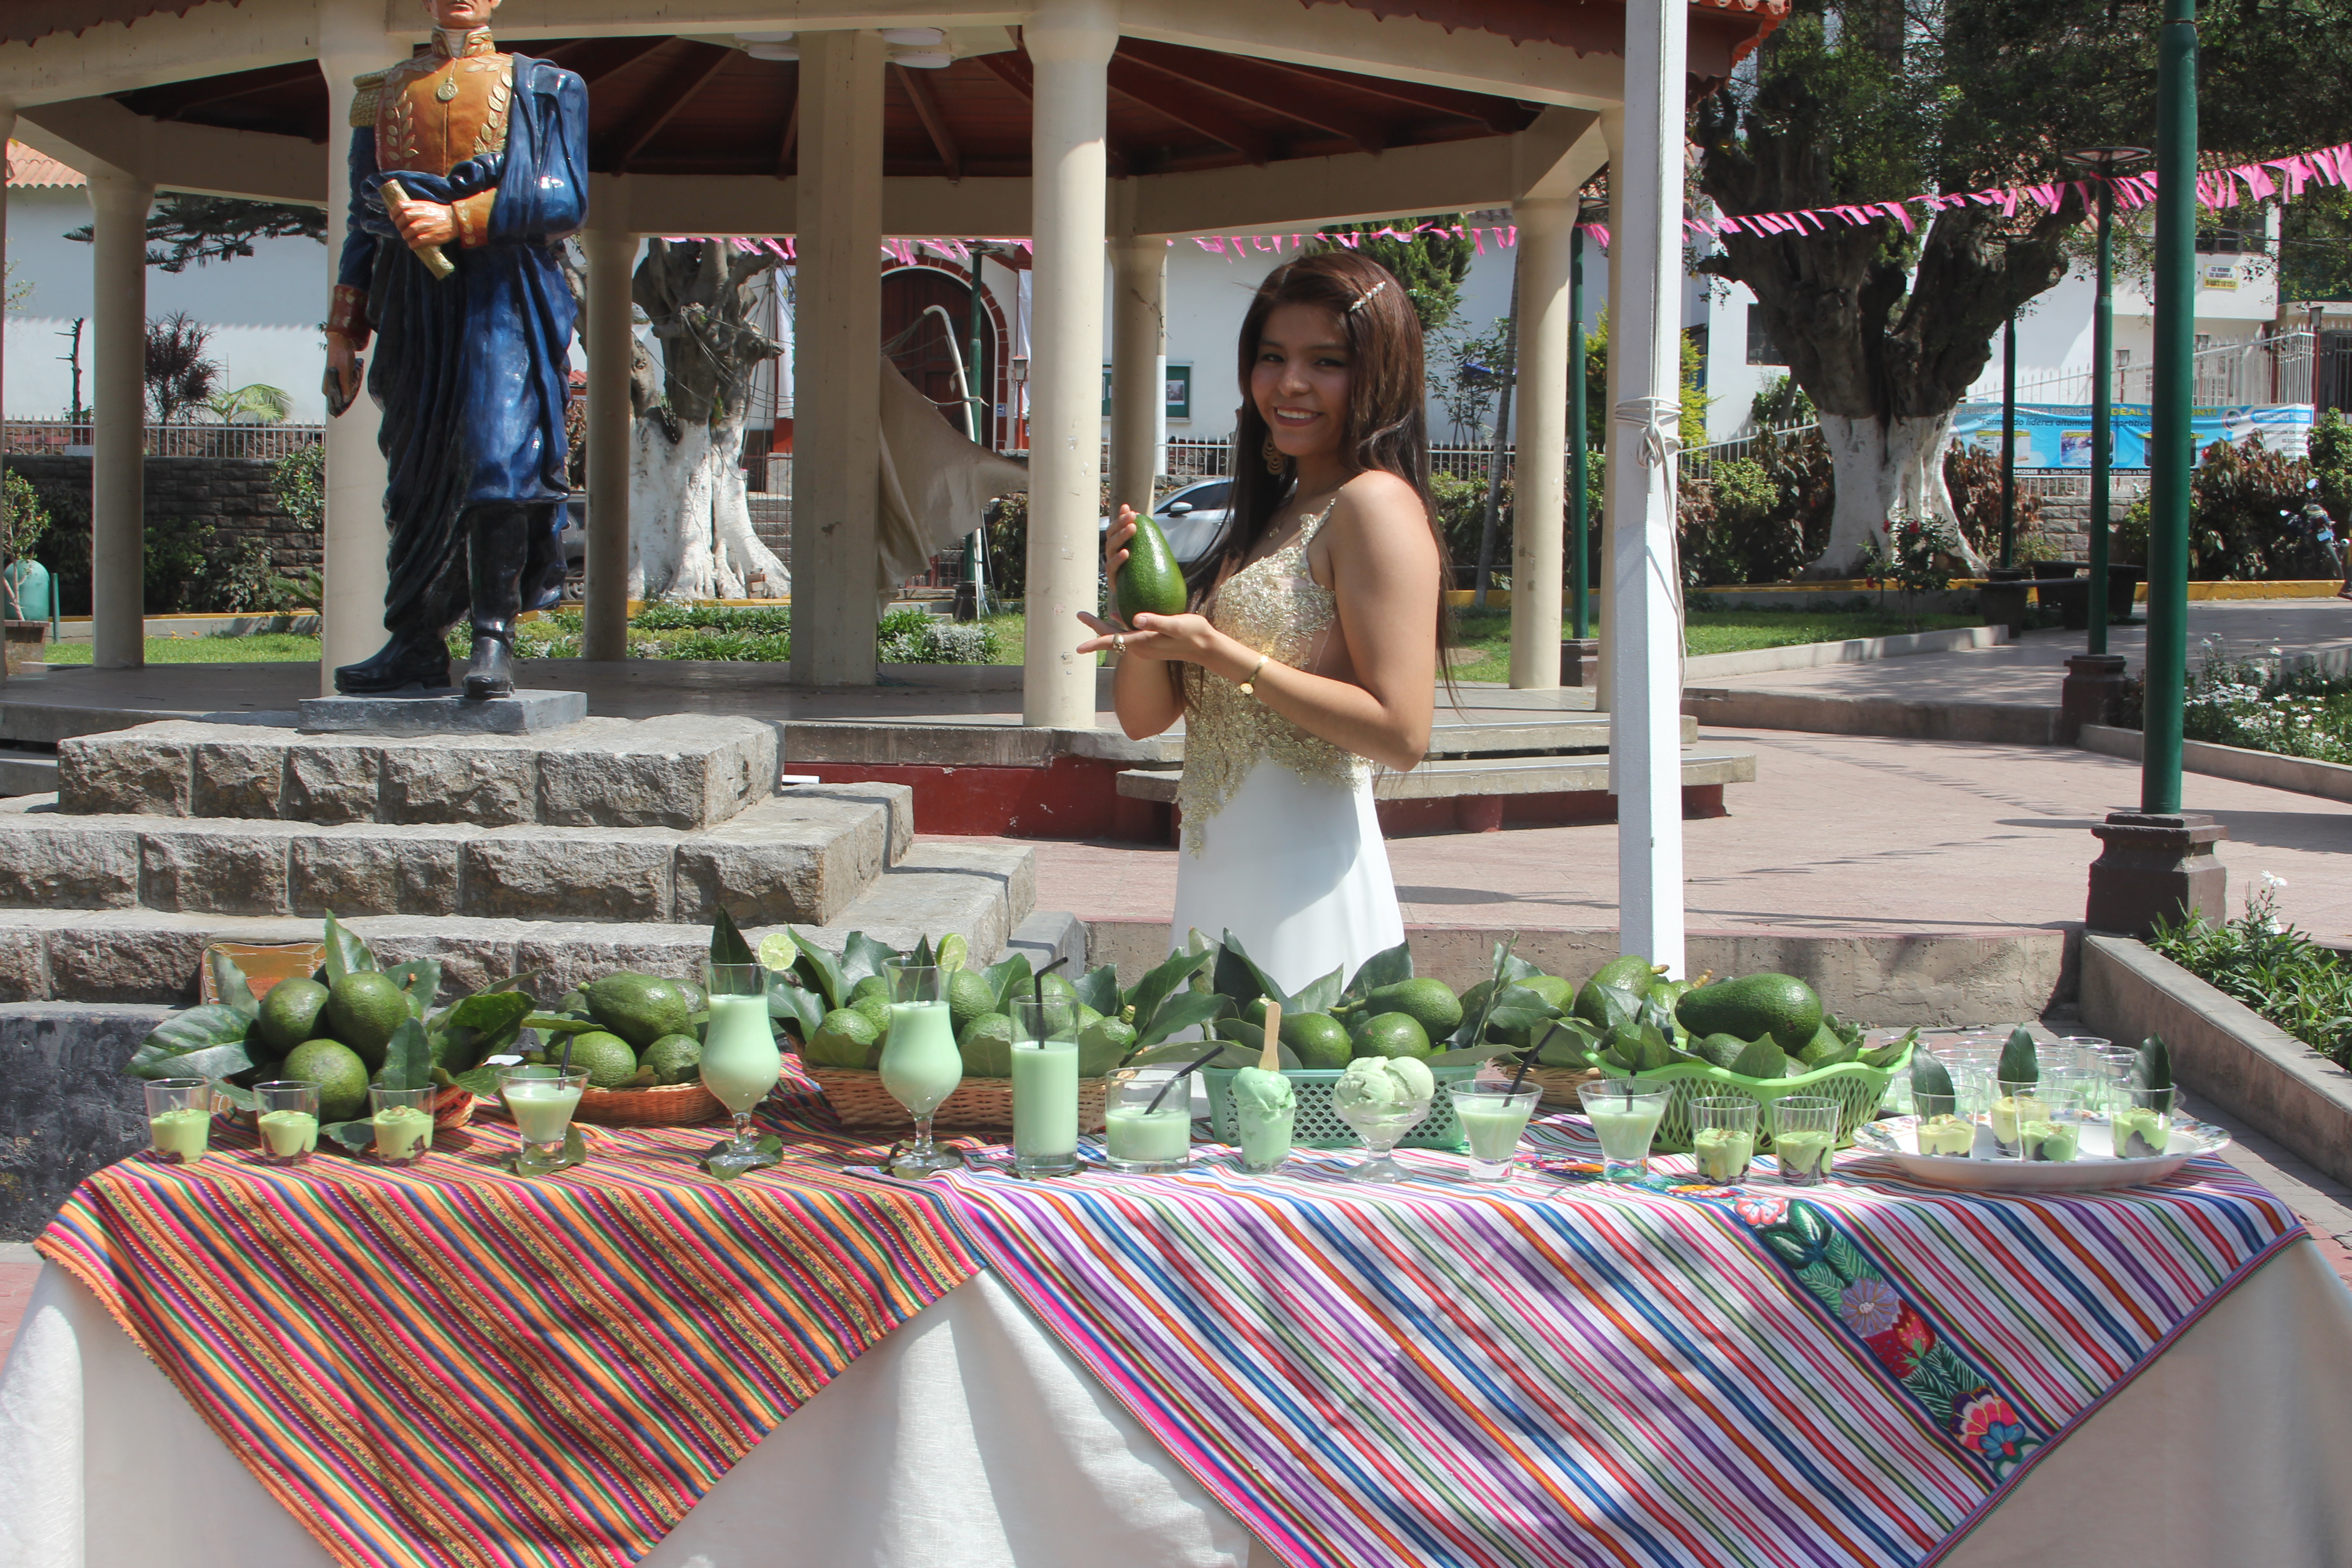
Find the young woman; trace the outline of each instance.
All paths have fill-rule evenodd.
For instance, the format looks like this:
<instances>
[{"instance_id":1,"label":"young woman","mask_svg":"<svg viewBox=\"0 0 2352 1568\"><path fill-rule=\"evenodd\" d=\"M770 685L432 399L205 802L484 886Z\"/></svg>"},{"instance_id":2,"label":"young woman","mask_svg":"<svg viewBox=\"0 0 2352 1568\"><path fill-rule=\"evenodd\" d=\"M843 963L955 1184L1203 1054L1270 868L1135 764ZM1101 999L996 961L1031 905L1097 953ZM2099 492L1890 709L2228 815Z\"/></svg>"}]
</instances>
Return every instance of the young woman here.
<instances>
[{"instance_id":1,"label":"young woman","mask_svg":"<svg viewBox=\"0 0 2352 1568\"><path fill-rule=\"evenodd\" d=\"M1114 701L1125 732L1140 739L1185 721L1181 844L1172 945L1195 927L1213 941L1228 929L1276 983L1292 991L1337 968L1347 972L1402 939L1402 921L1371 795L1370 765L1409 771L1425 755L1433 718L1445 557L1429 494L1422 329L1402 286L1374 261L1336 250L1286 263L1265 279L1241 328L1238 467L1226 536L1191 571L1188 614L1139 616L1126 629L1082 616L1097 634L1079 649L1120 651ZM1136 526L1124 506L1105 539L1106 573L1115 579Z\"/></svg>"}]
</instances>

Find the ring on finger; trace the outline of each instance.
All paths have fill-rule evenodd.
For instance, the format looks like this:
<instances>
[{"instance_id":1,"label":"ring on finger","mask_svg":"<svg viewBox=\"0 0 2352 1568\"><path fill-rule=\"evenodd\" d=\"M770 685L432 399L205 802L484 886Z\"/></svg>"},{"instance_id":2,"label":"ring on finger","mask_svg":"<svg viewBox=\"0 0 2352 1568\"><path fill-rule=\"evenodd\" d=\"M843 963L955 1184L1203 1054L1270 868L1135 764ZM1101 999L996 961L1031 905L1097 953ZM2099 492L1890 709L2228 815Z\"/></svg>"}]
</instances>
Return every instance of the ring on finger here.
<instances>
[{"instance_id":1,"label":"ring on finger","mask_svg":"<svg viewBox=\"0 0 2352 1568\"><path fill-rule=\"evenodd\" d=\"M1126 650L1124 634L1114 635L1113 643L1113 649L1115 653L1123 655Z\"/></svg>"}]
</instances>

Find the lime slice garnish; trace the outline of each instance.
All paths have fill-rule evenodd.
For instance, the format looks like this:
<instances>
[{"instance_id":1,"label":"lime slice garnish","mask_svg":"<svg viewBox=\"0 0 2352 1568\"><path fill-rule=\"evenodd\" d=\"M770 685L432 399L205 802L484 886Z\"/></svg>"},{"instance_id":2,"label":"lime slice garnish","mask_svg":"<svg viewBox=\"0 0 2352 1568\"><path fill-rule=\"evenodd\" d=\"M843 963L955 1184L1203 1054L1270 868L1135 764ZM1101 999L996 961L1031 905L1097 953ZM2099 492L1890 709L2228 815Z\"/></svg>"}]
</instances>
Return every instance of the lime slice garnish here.
<instances>
[{"instance_id":1,"label":"lime slice garnish","mask_svg":"<svg viewBox=\"0 0 2352 1568\"><path fill-rule=\"evenodd\" d=\"M795 963L799 952L797 945L790 934L777 931L763 936L758 944L757 956L761 966L772 971L789 972Z\"/></svg>"}]
</instances>

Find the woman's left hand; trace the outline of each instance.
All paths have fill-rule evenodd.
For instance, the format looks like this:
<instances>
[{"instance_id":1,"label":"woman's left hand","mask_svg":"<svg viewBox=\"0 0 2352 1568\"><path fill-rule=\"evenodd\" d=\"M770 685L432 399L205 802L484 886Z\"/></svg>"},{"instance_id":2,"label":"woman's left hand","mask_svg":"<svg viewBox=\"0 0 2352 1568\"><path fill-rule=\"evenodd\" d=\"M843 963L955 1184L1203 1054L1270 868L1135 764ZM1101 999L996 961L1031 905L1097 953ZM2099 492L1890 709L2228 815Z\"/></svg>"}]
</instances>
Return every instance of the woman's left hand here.
<instances>
[{"instance_id":1,"label":"woman's left hand","mask_svg":"<svg viewBox=\"0 0 2352 1568\"><path fill-rule=\"evenodd\" d=\"M1098 635L1081 643L1076 650L1081 653L1110 650L1117 645L1123 656L1168 662L1190 662L1214 668L1213 660L1235 645L1203 616L1190 613L1172 616L1139 614L1132 626L1123 629L1097 616L1082 614L1077 617Z\"/></svg>"}]
</instances>

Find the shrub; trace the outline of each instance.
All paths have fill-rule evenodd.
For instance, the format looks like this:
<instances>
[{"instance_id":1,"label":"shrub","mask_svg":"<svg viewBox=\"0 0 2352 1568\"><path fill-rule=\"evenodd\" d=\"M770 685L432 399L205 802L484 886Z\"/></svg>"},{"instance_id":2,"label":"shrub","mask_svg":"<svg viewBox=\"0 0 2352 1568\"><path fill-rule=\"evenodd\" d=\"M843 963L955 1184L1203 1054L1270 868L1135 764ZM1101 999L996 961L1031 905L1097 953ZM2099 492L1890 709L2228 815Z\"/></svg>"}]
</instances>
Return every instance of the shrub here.
<instances>
[{"instance_id":1,"label":"shrub","mask_svg":"<svg viewBox=\"0 0 2352 1568\"><path fill-rule=\"evenodd\" d=\"M38 491L22 474L10 470L0 478L0 492L4 492L6 515L5 533L0 533L0 552L11 562L32 555L50 527L50 517Z\"/></svg>"},{"instance_id":2,"label":"shrub","mask_svg":"<svg viewBox=\"0 0 2352 1568\"><path fill-rule=\"evenodd\" d=\"M2147 946L2249 1006L2259 1015L2339 1064L2352 1068L2352 965L2276 917L2275 896L2284 880L2264 873L2259 889L2249 895L2243 916L2216 925L2196 916L2178 924L2160 919Z\"/></svg>"},{"instance_id":3,"label":"shrub","mask_svg":"<svg viewBox=\"0 0 2352 1568\"><path fill-rule=\"evenodd\" d=\"M1998 453L1989 448L1955 445L1947 449L1942 471L1961 533L1979 554L1998 563L2000 531L2000 475ZM2021 561L2056 559L2056 549L2045 541L2036 547L2047 553L2028 553L2028 539L2040 539L2043 521L2042 498L2021 489L2015 498L2013 511L2015 558Z\"/></svg>"},{"instance_id":4,"label":"shrub","mask_svg":"<svg viewBox=\"0 0 2352 1568\"><path fill-rule=\"evenodd\" d=\"M877 658L884 663L976 664L992 663L998 648L994 630L982 625L949 623L920 609L906 608L888 612L877 628Z\"/></svg>"},{"instance_id":5,"label":"shrub","mask_svg":"<svg viewBox=\"0 0 2352 1568\"><path fill-rule=\"evenodd\" d=\"M318 532L322 528L324 510L324 447L320 444L299 447L274 460L271 469L271 490L280 508L306 531Z\"/></svg>"}]
</instances>

